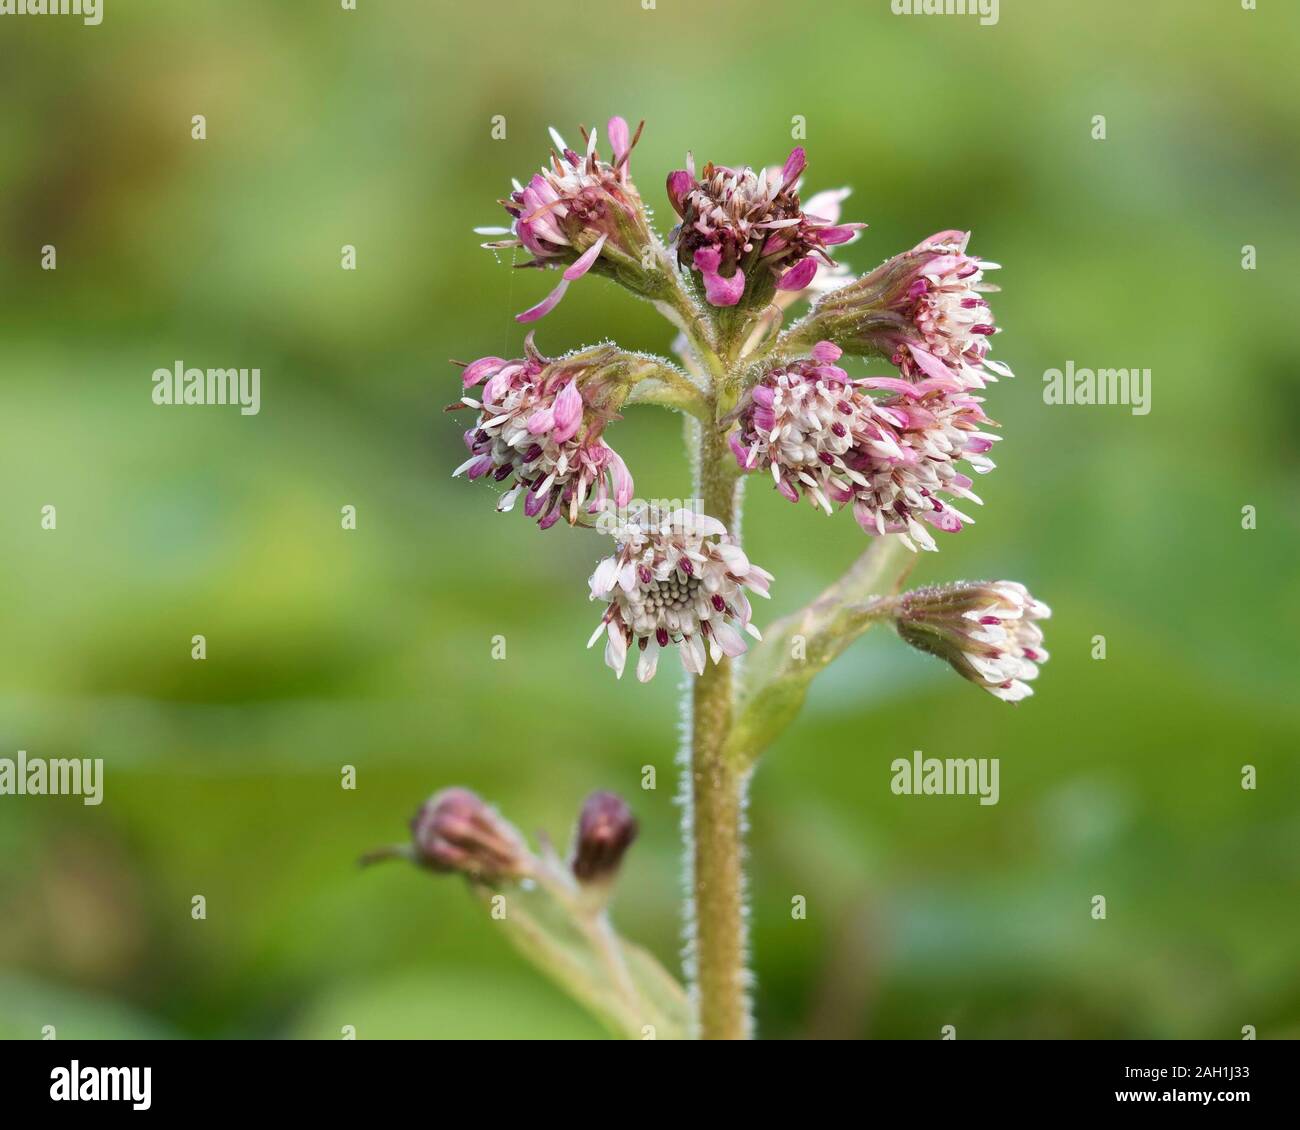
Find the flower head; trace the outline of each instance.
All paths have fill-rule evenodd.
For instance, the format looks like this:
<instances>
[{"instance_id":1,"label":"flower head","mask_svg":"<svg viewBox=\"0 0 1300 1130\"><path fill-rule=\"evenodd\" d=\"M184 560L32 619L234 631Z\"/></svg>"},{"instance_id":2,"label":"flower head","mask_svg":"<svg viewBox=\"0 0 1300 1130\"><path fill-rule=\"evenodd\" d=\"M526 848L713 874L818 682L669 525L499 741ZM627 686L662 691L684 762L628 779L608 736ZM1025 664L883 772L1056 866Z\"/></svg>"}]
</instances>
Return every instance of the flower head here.
<instances>
[{"instance_id":1,"label":"flower head","mask_svg":"<svg viewBox=\"0 0 1300 1130\"><path fill-rule=\"evenodd\" d=\"M807 341L828 338L849 352L887 356L908 379L930 378L966 389L983 388L985 381L1011 375L1010 369L988 357L990 336L997 332L985 294L1000 289L984 279L984 272L999 266L966 254L970 232L943 231L927 239L910 251L895 257L864 277L821 296L797 336Z\"/></svg>"},{"instance_id":2,"label":"flower head","mask_svg":"<svg viewBox=\"0 0 1300 1130\"><path fill-rule=\"evenodd\" d=\"M459 871L484 880L521 877L528 872L531 857L521 835L473 792L463 788L447 788L433 795L420 809L410 823L417 860L432 869L443 872Z\"/></svg>"},{"instance_id":3,"label":"flower head","mask_svg":"<svg viewBox=\"0 0 1300 1130\"><path fill-rule=\"evenodd\" d=\"M738 427L729 441L742 469L770 471L780 494L797 503L804 494L830 514L835 506L851 504L858 523L871 535L898 533L909 547L938 548L925 525L951 533L974 521L939 495L981 502L971 490L972 480L955 466L961 460L982 474L994 467L986 454L997 438L982 429L991 423L981 410L979 398L932 380L915 383L894 378L851 379L836 363L841 350L827 341L816 344L811 358L770 370L747 392L738 409Z\"/></svg>"},{"instance_id":4,"label":"flower head","mask_svg":"<svg viewBox=\"0 0 1300 1130\"><path fill-rule=\"evenodd\" d=\"M581 883L596 883L611 880L620 868L623 857L639 832L637 822L626 802L614 792L598 791L588 796L580 813L572 851L571 871Z\"/></svg>"},{"instance_id":5,"label":"flower head","mask_svg":"<svg viewBox=\"0 0 1300 1130\"><path fill-rule=\"evenodd\" d=\"M707 164L697 179L693 157L688 154L687 167L669 174L666 193L681 220L672 237L680 265L700 272L709 304L720 307L735 306L748 286L759 287L764 302L770 297L773 281L779 289L799 292L808 289L822 264L832 268L835 264L825 248L850 241L865 224L839 224L839 207L848 189L819 194L802 207L798 193L800 176L807 164L803 148L794 149L783 167L756 171Z\"/></svg>"},{"instance_id":6,"label":"flower head","mask_svg":"<svg viewBox=\"0 0 1300 1130\"><path fill-rule=\"evenodd\" d=\"M682 508L662 518L650 509L637 510L615 527L616 553L600 562L590 580L591 598L608 604L588 647L606 635L605 661L621 678L630 649L638 647L637 678L644 683L655 675L660 650L676 644L685 670L702 675L708 657L716 664L725 656L737 656L748 649L740 631L762 638L751 622L751 607L745 588L765 598L773 575L751 563L718 520Z\"/></svg>"},{"instance_id":7,"label":"flower head","mask_svg":"<svg viewBox=\"0 0 1300 1130\"><path fill-rule=\"evenodd\" d=\"M490 248L524 247L534 258L521 266L563 268L562 280L542 302L515 317L521 322L537 321L557 305L570 284L596 266L615 275L634 289L645 289L649 275L641 265L644 249L653 244L643 203L629 175L629 156L640 135L641 127L631 137L626 120L616 116L607 123L607 136L613 151L608 163L597 154L597 131L585 132L586 148L582 155L570 148L553 129L551 162L524 185L515 182L515 191L501 203L513 219L510 229L479 228L479 233L511 236L483 245Z\"/></svg>"},{"instance_id":8,"label":"flower head","mask_svg":"<svg viewBox=\"0 0 1300 1130\"><path fill-rule=\"evenodd\" d=\"M556 361L545 358L536 349L529 334L523 359L482 358L465 367L463 378L465 389L484 384L481 401L466 396L451 409L476 408L479 417L463 437L471 456L452 473L474 479L489 474L498 482L514 481L498 503L498 511L511 511L520 495L524 495L524 512L545 529L564 517L573 524L585 503L593 513L611 496L622 507L632 499L633 481L622 458L602 439L603 429L616 412L619 383L609 375L619 364L617 351L603 347Z\"/></svg>"},{"instance_id":9,"label":"flower head","mask_svg":"<svg viewBox=\"0 0 1300 1130\"><path fill-rule=\"evenodd\" d=\"M1050 657L1042 646L1043 634L1036 621L1050 617L1050 608L1033 598L1024 585L1010 581L964 582L916 590L900 596L894 606L894 623L901 638L910 645L946 660L958 673L1004 701L1015 702L1033 694L1028 683L1038 676L1038 666Z\"/></svg>"}]
</instances>

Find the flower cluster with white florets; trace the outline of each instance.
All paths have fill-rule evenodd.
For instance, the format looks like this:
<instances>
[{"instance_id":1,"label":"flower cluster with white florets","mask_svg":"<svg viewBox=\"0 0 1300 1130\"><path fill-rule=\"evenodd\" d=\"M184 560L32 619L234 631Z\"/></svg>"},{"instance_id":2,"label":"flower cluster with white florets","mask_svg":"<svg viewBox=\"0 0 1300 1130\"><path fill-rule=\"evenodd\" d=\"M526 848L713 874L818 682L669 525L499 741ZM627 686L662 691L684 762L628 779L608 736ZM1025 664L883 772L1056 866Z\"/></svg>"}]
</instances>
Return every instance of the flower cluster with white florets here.
<instances>
[{"instance_id":1,"label":"flower cluster with white florets","mask_svg":"<svg viewBox=\"0 0 1300 1130\"><path fill-rule=\"evenodd\" d=\"M745 589L767 598L772 575L751 563L718 520L682 508L660 517L647 508L635 512L613 530L616 552L599 563L590 581L591 599L607 602L605 611L588 647L606 635L605 662L621 677L630 651L638 650L637 678L644 683L654 676L661 648L677 645L685 671L700 675L708 658L717 664L724 656L735 657L747 649L741 632L762 638L751 620L751 607Z\"/></svg>"},{"instance_id":2,"label":"flower cluster with white florets","mask_svg":"<svg viewBox=\"0 0 1300 1130\"><path fill-rule=\"evenodd\" d=\"M1043 635L1037 621L1050 617L1050 609L1016 581L962 582L916 590L898 597L893 607L894 624L900 636L912 646L946 660L958 673L1005 701L1016 702L1034 693L1028 683L1037 678L1039 665L1048 659L1048 652L1042 647Z\"/></svg>"},{"instance_id":3,"label":"flower cluster with white florets","mask_svg":"<svg viewBox=\"0 0 1300 1130\"><path fill-rule=\"evenodd\" d=\"M847 188L800 199L807 154L797 147L782 166L758 169L688 162L667 177L666 196L679 221L665 241L656 234L628 163L641 131L614 117L606 127L610 158L600 156L596 131L584 132L584 151L573 150L555 133L550 163L502 201L511 226L478 231L504 237L484 246L523 249L532 256L520 266L561 271L559 286L517 319L534 322L553 309L572 282L593 271L654 302L681 332L682 367L606 345L550 360L527 338L522 359L484 357L464 367L465 396L452 407L477 413L464 438L470 455L455 472L501 484L500 511L519 507L544 529L559 523L593 526L612 536L615 547L590 577L591 598L606 606L591 644L605 638L605 662L621 676L634 651L638 679L652 678L662 650L674 646L691 674L746 651L746 635L759 639L747 594L766 596L772 575L750 563L735 535L716 519L690 510L631 509L633 478L604 435L627 403L652 402L688 412L730 445L738 473L770 476L775 490L794 503L805 498L828 514L847 508L867 535L897 538L910 549L937 550L936 532L953 533L972 523L973 477L994 469L989 453L997 439L978 392L1011 370L988 356L995 327L985 274L998 266L968 253L969 233L945 229L855 280L829 251L858 237L865 224L839 220ZM932 605L917 597L899 634L918 647L944 655L962 674L1011 702L1023 697L1045 654L1036 623L1047 611L1011 581L967 589L984 604L940 631ZM888 361L892 374L852 376L842 363L847 356ZM804 299L809 311L784 332L777 332L784 308ZM961 603L945 589L944 609Z\"/></svg>"}]
</instances>

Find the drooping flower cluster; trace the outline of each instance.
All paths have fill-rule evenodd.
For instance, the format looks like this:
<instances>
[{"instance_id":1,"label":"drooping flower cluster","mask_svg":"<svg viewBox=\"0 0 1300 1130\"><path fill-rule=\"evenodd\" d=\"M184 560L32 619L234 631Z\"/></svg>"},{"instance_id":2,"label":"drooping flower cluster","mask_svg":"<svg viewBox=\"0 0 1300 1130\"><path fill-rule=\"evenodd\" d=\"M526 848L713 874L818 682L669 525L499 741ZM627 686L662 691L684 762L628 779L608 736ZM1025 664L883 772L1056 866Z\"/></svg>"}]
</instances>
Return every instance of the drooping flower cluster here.
<instances>
[{"instance_id":1,"label":"drooping flower cluster","mask_svg":"<svg viewBox=\"0 0 1300 1130\"><path fill-rule=\"evenodd\" d=\"M1038 676L1038 666L1050 657L1042 647L1043 633L1036 621L1050 617L1050 609L1016 581L964 582L916 590L899 597L893 609L894 624L901 638L910 645L946 660L958 673L1004 701L1016 702L1034 693L1028 684Z\"/></svg>"},{"instance_id":2,"label":"drooping flower cluster","mask_svg":"<svg viewBox=\"0 0 1300 1130\"><path fill-rule=\"evenodd\" d=\"M587 144L583 155L570 148L554 129L551 162L525 185L515 184L515 190L502 204L513 219L510 229L480 228L479 234L510 234L511 238L483 244L490 249L523 247L534 256L524 267L563 267L562 280L542 302L516 316L519 322L536 321L556 307L570 284L596 266L599 260L632 287L647 273L642 265L643 250L653 243L643 204L629 174L629 156L642 131L631 137L625 119L616 116L607 123L607 135L613 151L608 163L597 154L597 130L584 134Z\"/></svg>"},{"instance_id":3,"label":"drooping flower cluster","mask_svg":"<svg viewBox=\"0 0 1300 1130\"><path fill-rule=\"evenodd\" d=\"M613 414L608 404L599 404L597 390L604 390L600 355L551 362L537 351L529 334L523 359L481 358L465 368L462 380L466 389L483 384L481 401L466 396L451 408L477 409L479 417L463 436L471 456L454 471L474 479L489 474L498 482L514 481L498 502L498 510L510 511L523 493L525 513L546 529L563 517L573 524L584 506L591 512L602 508L611 495L618 506L626 506L632 497L633 481L623 460L603 439L602 430Z\"/></svg>"},{"instance_id":4,"label":"drooping flower cluster","mask_svg":"<svg viewBox=\"0 0 1300 1130\"><path fill-rule=\"evenodd\" d=\"M642 683L654 677L661 649L677 645L686 672L701 675L709 658L716 664L725 656L737 656L748 649L741 632L761 638L751 621L751 608L746 589L766 598L773 575L751 563L719 520L683 509L664 515L641 508L614 527L615 553L601 561L590 580L591 598L608 604L588 647L593 646L602 635L606 635L605 661L621 678L630 650L639 648L636 673Z\"/></svg>"},{"instance_id":5,"label":"drooping flower cluster","mask_svg":"<svg viewBox=\"0 0 1300 1130\"><path fill-rule=\"evenodd\" d=\"M745 471L770 471L780 494L796 503L804 495L827 511L851 503L857 523L869 534L898 533L909 548L937 549L936 542L922 523L950 533L973 521L950 502L953 497L980 503L971 490L972 480L955 466L961 460L981 474L994 468L986 454L997 438L983 429L991 423L982 412L979 398L953 389L949 383L930 380L915 383L895 378L852 379L835 363L841 355L838 346L822 341L812 349L812 357L770 370L751 388L738 409L738 427L729 440L738 463ZM889 394L879 399L871 394L878 391Z\"/></svg>"},{"instance_id":6,"label":"drooping flower cluster","mask_svg":"<svg viewBox=\"0 0 1300 1130\"><path fill-rule=\"evenodd\" d=\"M774 281L778 289L800 292L809 286L821 265L836 266L826 248L850 241L864 223L839 224L840 203L848 194L848 189L820 193L802 207L798 196L799 179L807 164L804 149L794 148L783 167L756 171L707 164L697 179L693 157L688 155L686 168L668 175L667 195L681 222L670 238L682 267L700 272L708 303L720 307L735 306L745 293L747 283Z\"/></svg>"},{"instance_id":7,"label":"drooping flower cluster","mask_svg":"<svg viewBox=\"0 0 1300 1130\"><path fill-rule=\"evenodd\" d=\"M822 295L807 318L792 333L803 341L834 340L848 352L888 357L907 379L927 378L950 383L962 389L981 389L987 381L1012 374L1008 367L989 358L989 339L997 330L985 295L1000 288L984 280L984 272L999 266L966 254L970 232L942 231L856 281Z\"/></svg>"}]
</instances>

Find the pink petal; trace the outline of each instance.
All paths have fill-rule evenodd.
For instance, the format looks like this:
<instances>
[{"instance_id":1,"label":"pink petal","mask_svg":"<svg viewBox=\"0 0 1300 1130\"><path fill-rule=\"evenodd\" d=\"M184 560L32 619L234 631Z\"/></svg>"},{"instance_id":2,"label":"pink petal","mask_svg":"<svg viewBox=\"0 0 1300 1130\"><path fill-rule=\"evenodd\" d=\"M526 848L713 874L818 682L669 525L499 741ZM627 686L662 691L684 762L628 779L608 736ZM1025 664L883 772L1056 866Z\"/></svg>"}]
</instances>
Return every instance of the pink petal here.
<instances>
[{"instance_id":1,"label":"pink petal","mask_svg":"<svg viewBox=\"0 0 1300 1130\"><path fill-rule=\"evenodd\" d=\"M575 381L570 380L564 387L556 398L553 408L554 426L553 436L556 441L562 443L571 438L577 431L583 417L583 401ZM529 431L533 431L530 422Z\"/></svg>"},{"instance_id":2,"label":"pink petal","mask_svg":"<svg viewBox=\"0 0 1300 1130\"><path fill-rule=\"evenodd\" d=\"M721 263L721 251L714 247L702 247L696 250L693 260L694 267L704 273L716 273Z\"/></svg>"},{"instance_id":3,"label":"pink petal","mask_svg":"<svg viewBox=\"0 0 1300 1130\"><path fill-rule=\"evenodd\" d=\"M583 276L591 267L599 256L607 238L607 234L601 234L594 244L589 248L570 266L563 273L563 279L570 281L574 281Z\"/></svg>"},{"instance_id":4,"label":"pink petal","mask_svg":"<svg viewBox=\"0 0 1300 1130\"><path fill-rule=\"evenodd\" d=\"M683 216L683 202L694 186L694 180L690 173L685 170L675 170L668 175L666 191L671 204L679 216Z\"/></svg>"},{"instance_id":5,"label":"pink petal","mask_svg":"<svg viewBox=\"0 0 1300 1130\"><path fill-rule=\"evenodd\" d=\"M848 224L818 229L816 234L821 242L826 245L834 245L848 242L854 238L859 230L866 225L856 224Z\"/></svg>"},{"instance_id":6,"label":"pink petal","mask_svg":"<svg viewBox=\"0 0 1300 1130\"><path fill-rule=\"evenodd\" d=\"M740 468L747 468L748 453L738 431L733 431L728 438L728 444ZM466 435L467 441L476 434L472 428Z\"/></svg>"},{"instance_id":7,"label":"pink petal","mask_svg":"<svg viewBox=\"0 0 1300 1130\"><path fill-rule=\"evenodd\" d=\"M721 307L733 306L738 303L744 291L745 279L743 271L738 268L731 279L725 279L716 272L722 255L716 248L700 248L695 253L693 261L695 267L701 271L705 285L706 297L710 304Z\"/></svg>"},{"instance_id":8,"label":"pink petal","mask_svg":"<svg viewBox=\"0 0 1300 1130\"><path fill-rule=\"evenodd\" d=\"M938 232L918 244L914 251L918 251L930 249L939 244L947 244L956 243L963 252L970 237L970 232L949 229Z\"/></svg>"},{"instance_id":9,"label":"pink petal","mask_svg":"<svg viewBox=\"0 0 1300 1130\"><path fill-rule=\"evenodd\" d=\"M739 302L744 290L745 278L743 271L738 268L732 279L725 279L716 274L704 274L706 297L711 305L722 307L734 306Z\"/></svg>"},{"instance_id":10,"label":"pink petal","mask_svg":"<svg viewBox=\"0 0 1300 1130\"><path fill-rule=\"evenodd\" d=\"M811 282L816 274L817 264L813 258L809 257L803 259L786 271L780 278L777 284L778 289L790 291L798 291L807 287Z\"/></svg>"},{"instance_id":11,"label":"pink petal","mask_svg":"<svg viewBox=\"0 0 1300 1130\"><path fill-rule=\"evenodd\" d=\"M532 414L526 422L526 428L529 434L536 436L550 431L555 425L555 411L553 406L549 408L540 409Z\"/></svg>"},{"instance_id":12,"label":"pink petal","mask_svg":"<svg viewBox=\"0 0 1300 1130\"><path fill-rule=\"evenodd\" d=\"M786 187L798 179L807 166L806 152L802 147L796 147L792 151L786 161L782 173L782 188Z\"/></svg>"},{"instance_id":13,"label":"pink petal","mask_svg":"<svg viewBox=\"0 0 1300 1130\"><path fill-rule=\"evenodd\" d=\"M622 458L614 450L609 449L610 460L613 479L615 504L621 508L627 506L632 500L634 487L632 477Z\"/></svg>"},{"instance_id":14,"label":"pink petal","mask_svg":"<svg viewBox=\"0 0 1300 1130\"><path fill-rule=\"evenodd\" d=\"M831 363L839 359L842 354L841 348L829 341L822 340L815 344L811 351L813 358L822 363Z\"/></svg>"},{"instance_id":15,"label":"pink petal","mask_svg":"<svg viewBox=\"0 0 1300 1130\"><path fill-rule=\"evenodd\" d=\"M954 379L951 371L940 361L927 351L916 346L908 346L911 354L919 366L929 377L941 381L950 382Z\"/></svg>"},{"instance_id":16,"label":"pink petal","mask_svg":"<svg viewBox=\"0 0 1300 1130\"><path fill-rule=\"evenodd\" d=\"M482 358L468 365L462 373L463 387L467 389L490 377L506 364L506 360L493 356Z\"/></svg>"},{"instance_id":17,"label":"pink petal","mask_svg":"<svg viewBox=\"0 0 1300 1130\"><path fill-rule=\"evenodd\" d=\"M860 382L863 387L885 391L889 391L912 398L918 398L921 394L915 384L901 378L869 378Z\"/></svg>"},{"instance_id":18,"label":"pink petal","mask_svg":"<svg viewBox=\"0 0 1300 1130\"><path fill-rule=\"evenodd\" d=\"M516 321L522 323L528 323L536 321L548 314L560 301L568 287L570 281L566 278L562 278L560 282L555 288L542 302L515 316Z\"/></svg>"},{"instance_id":19,"label":"pink petal","mask_svg":"<svg viewBox=\"0 0 1300 1130\"><path fill-rule=\"evenodd\" d=\"M622 164L629 152L629 143L630 137L628 125L625 119L616 115L607 122L607 135L613 149L614 163L616 167Z\"/></svg>"}]
</instances>

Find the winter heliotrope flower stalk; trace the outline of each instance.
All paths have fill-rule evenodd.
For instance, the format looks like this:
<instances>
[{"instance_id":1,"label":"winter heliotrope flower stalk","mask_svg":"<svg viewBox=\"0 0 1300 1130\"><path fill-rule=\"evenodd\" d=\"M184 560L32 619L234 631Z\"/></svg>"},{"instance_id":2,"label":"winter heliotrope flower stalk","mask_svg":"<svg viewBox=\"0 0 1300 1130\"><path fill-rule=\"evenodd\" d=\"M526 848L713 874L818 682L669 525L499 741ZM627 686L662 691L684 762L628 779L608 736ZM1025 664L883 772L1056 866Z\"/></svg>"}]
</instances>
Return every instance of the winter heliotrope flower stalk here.
<instances>
[{"instance_id":1,"label":"winter heliotrope flower stalk","mask_svg":"<svg viewBox=\"0 0 1300 1130\"><path fill-rule=\"evenodd\" d=\"M612 536L614 550L594 567L588 588L602 615L588 646L604 641L604 662L621 677L634 653L638 680L651 680L664 649L675 648L686 673L688 753L684 774L689 1000L643 953L632 962L603 914L610 881L636 829L628 807L611 794L594 794L582 812L568 868L546 846L534 857L492 813L457 794L442 794L416 825L418 856L433 866L467 871L479 893L490 875L515 885L510 916L524 949L586 1003L618 1018L617 1032L636 1034L670 1016L707 1039L750 1036L742 840L746 781L756 759L796 716L811 680L874 623L889 620L908 644L944 658L961 676L1009 703L1025 698L1046 657L1039 623L1049 611L1015 581L961 583L902 594L898 547L937 549L932 531L954 532L971 523L972 474L990 471L994 436L978 390L1010 370L987 356L995 328L984 275L996 265L968 254L969 232L945 229L855 281L830 252L854 239L864 225L839 221L845 188L800 201L806 153L797 147L780 167L695 166L693 157L667 177L667 199L679 220L666 244L656 232L628 165L636 137L617 116L608 123L609 158L601 157L593 130L582 154L556 139L549 165L503 200L512 225L493 246L526 249L533 267L561 270L560 285L518 319L532 322L553 308L573 280L594 272L651 301L679 333L683 367L606 344L548 359L527 338L521 358L483 357L464 368L461 408L475 413L459 474L500 483L499 510L521 507L544 528L564 520ZM754 624L750 596L767 596L772 574L752 563L741 545L740 501L743 484L752 475L770 475L779 494L834 514L848 508L872 544L821 596L772 625L766 643ZM686 504L636 503L630 471L604 438L610 423L639 402L687 414L696 497ZM530 893L548 897L561 911L560 929L520 902ZM843 356L890 363L888 374L849 372ZM785 311L801 301L812 307L783 333ZM732 660L748 652L742 685Z\"/></svg>"}]
</instances>

